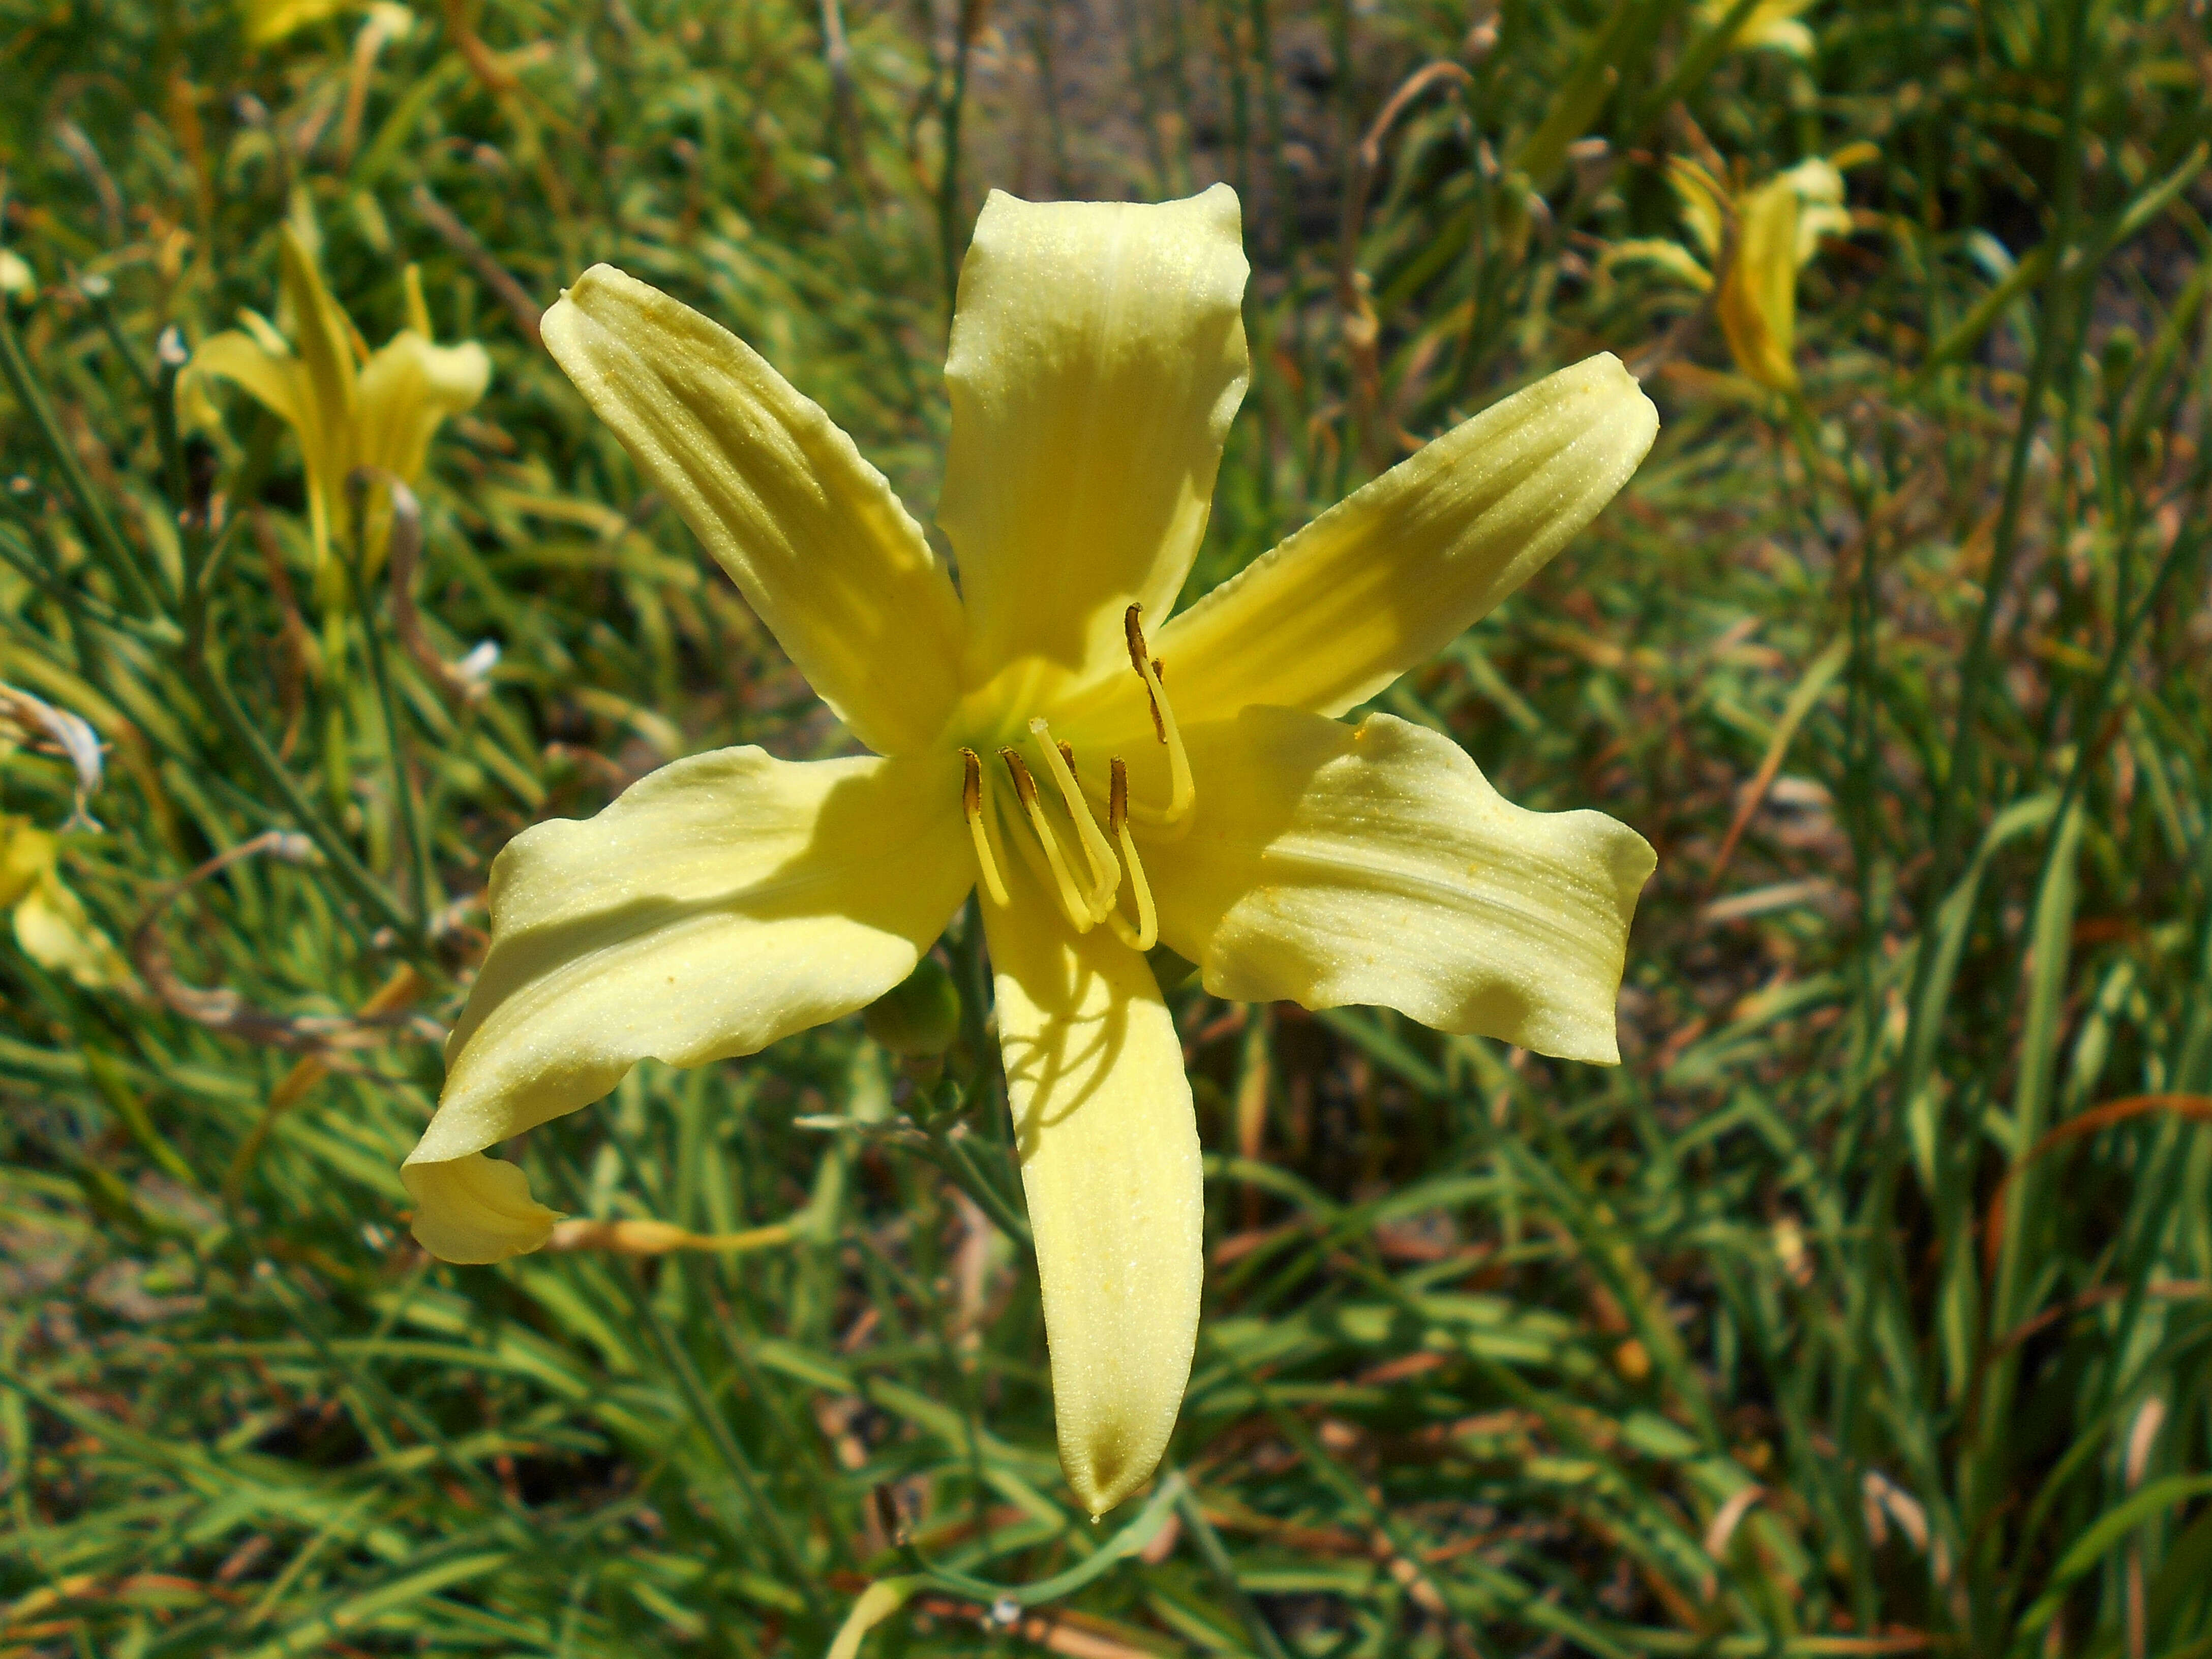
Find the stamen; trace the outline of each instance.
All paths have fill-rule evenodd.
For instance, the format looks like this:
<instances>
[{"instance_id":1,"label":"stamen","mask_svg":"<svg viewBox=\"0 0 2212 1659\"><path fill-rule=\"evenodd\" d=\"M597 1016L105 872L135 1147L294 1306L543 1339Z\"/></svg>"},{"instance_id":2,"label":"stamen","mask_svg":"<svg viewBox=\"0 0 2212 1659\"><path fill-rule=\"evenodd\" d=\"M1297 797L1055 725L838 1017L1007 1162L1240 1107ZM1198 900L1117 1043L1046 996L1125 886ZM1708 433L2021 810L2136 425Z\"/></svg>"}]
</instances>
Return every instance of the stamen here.
<instances>
[{"instance_id":1,"label":"stamen","mask_svg":"<svg viewBox=\"0 0 2212 1659\"><path fill-rule=\"evenodd\" d=\"M1128 874L1138 912L1138 925L1132 929L1119 912L1118 902L1107 916L1117 937L1133 949L1147 952L1158 943L1157 910L1128 823L1127 781L1126 763L1116 757L1110 761L1109 823Z\"/></svg>"},{"instance_id":2,"label":"stamen","mask_svg":"<svg viewBox=\"0 0 2212 1659\"><path fill-rule=\"evenodd\" d=\"M1068 744L1053 741L1046 718L1032 717L1028 726L1039 743L1047 768L1052 774L1084 848L1093 886L1086 902L1094 920L1102 918L1109 911L1121 876L1112 845L1099 830L1073 770L1073 750Z\"/></svg>"},{"instance_id":3,"label":"stamen","mask_svg":"<svg viewBox=\"0 0 2212 1659\"><path fill-rule=\"evenodd\" d=\"M1152 717L1157 740L1164 744L1168 739L1163 713L1162 695L1155 687L1158 677L1157 668L1147 672L1149 654L1141 628L1141 605L1132 604L1125 612L1125 637L1131 664L1146 686Z\"/></svg>"},{"instance_id":4,"label":"stamen","mask_svg":"<svg viewBox=\"0 0 2212 1659\"><path fill-rule=\"evenodd\" d=\"M1146 687L1157 739L1169 749L1171 800L1164 816L1138 809L1140 818L1172 824L1185 819L1194 801L1194 787L1182 738L1162 682L1164 664L1151 658L1141 628L1141 605L1131 604L1125 613L1125 634L1132 665Z\"/></svg>"},{"instance_id":5,"label":"stamen","mask_svg":"<svg viewBox=\"0 0 2212 1659\"><path fill-rule=\"evenodd\" d=\"M1019 801L1045 853L1066 918L1079 933L1089 931L1097 920L1071 875L1056 835L1039 801L1033 777L1014 749L1003 747L1000 752L1013 781Z\"/></svg>"},{"instance_id":6,"label":"stamen","mask_svg":"<svg viewBox=\"0 0 2212 1659\"><path fill-rule=\"evenodd\" d=\"M983 782L980 758L973 750L962 748L963 765L963 808L983 882L992 901L1002 908L1010 906L1009 895L990 847L983 820L982 804Z\"/></svg>"}]
</instances>

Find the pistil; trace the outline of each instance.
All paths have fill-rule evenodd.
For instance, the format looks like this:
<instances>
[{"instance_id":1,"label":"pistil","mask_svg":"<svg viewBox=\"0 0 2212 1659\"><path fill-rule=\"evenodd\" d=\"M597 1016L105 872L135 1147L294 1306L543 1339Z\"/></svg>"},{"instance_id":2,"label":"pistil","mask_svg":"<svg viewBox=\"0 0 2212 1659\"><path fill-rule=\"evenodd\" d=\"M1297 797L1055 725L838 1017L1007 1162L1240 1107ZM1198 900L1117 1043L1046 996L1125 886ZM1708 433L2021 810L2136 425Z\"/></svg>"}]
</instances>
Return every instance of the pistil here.
<instances>
[{"instance_id":1,"label":"pistil","mask_svg":"<svg viewBox=\"0 0 2212 1659\"><path fill-rule=\"evenodd\" d=\"M1010 747L999 751L1012 781L1018 800L1046 856L1066 919L1079 934L1094 926L1097 919L1070 872L1056 835L1040 802L1033 777L1018 753Z\"/></svg>"},{"instance_id":2,"label":"pistil","mask_svg":"<svg viewBox=\"0 0 2212 1659\"><path fill-rule=\"evenodd\" d=\"M1112 845L1100 831L1075 774L1072 748L1053 739L1047 720L1041 716L1030 720L1030 730L1037 739L1042 757L1060 793L1085 854L1093 884L1086 902L1094 920L1103 917L1111 909L1121 875Z\"/></svg>"}]
</instances>

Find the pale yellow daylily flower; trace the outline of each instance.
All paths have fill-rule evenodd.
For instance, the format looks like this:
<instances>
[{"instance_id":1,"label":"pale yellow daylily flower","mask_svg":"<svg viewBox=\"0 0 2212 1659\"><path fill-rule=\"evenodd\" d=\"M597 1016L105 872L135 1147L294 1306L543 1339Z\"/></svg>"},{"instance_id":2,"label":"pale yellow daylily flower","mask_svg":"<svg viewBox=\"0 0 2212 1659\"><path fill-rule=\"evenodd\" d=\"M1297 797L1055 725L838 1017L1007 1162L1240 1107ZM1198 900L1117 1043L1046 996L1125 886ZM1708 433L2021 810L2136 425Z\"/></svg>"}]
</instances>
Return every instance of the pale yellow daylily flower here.
<instances>
[{"instance_id":1,"label":"pale yellow daylily flower","mask_svg":"<svg viewBox=\"0 0 2212 1659\"><path fill-rule=\"evenodd\" d=\"M331 540L345 506L347 477L357 468L374 468L413 485L423 470L431 438L444 418L472 408L488 386L490 361L477 342L436 345L413 266L405 279L410 325L373 355L324 284L313 256L289 224L280 232L280 316L289 325L290 338L258 313L241 312L242 329L213 335L194 352L179 389L180 413L199 405L206 377L224 378L240 386L293 429L302 453L316 568L328 580ZM380 489L373 501L367 551L372 574L388 534L388 503Z\"/></svg>"},{"instance_id":2,"label":"pale yellow daylily flower","mask_svg":"<svg viewBox=\"0 0 2212 1659\"><path fill-rule=\"evenodd\" d=\"M1740 194L1691 161L1677 157L1669 161L1668 173L1692 247L1662 239L1632 239L1616 243L1605 254L1607 269L1626 263L1645 263L1700 293L1712 290L1714 267L1726 259L1714 308L1740 373L1771 390L1790 393L1800 385L1794 359L1796 281L1825 239L1850 233L1842 170L1875 154L1870 145L1855 145L1831 158L1812 158ZM1727 240L1731 222L1735 233L1732 248Z\"/></svg>"},{"instance_id":3,"label":"pale yellow daylily flower","mask_svg":"<svg viewBox=\"0 0 2212 1659\"><path fill-rule=\"evenodd\" d=\"M1727 45L1733 50L1771 50L1801 59L1809 59L1815 52L1815 40L1809 28L1800 20L1814 0L1758 0L1733 32ZM1702 0L1698 9L1700 23L1710 29L1723 26L1735 8L1735 0Z\"/></svg>"},{"instance_id":4,"label":"pale yellow daylily flower","mask_svg":"<svg viewBox=\"0 0 2212 1659\"><path fill-rule=\"evenodd\" d=\"M1656 412L1615 359L1601 356L1549 377L1431 444L1162 627L1203 536L1224 436L1248 381L1237 198L1224 185L1169 204L1028 204L993 193L963 269L947 370L954 422L939 520L959 558L960 591L889 486L842 432L745 345L698 313L607 265L589 270L544 318L546 345L871 756L793 764L745 747L682 759L641 781L592 820L536 825L499 854L489 884L493 944L451 1042L440 1109L404 1167L418 1241L447 1261L490 1261L543 1245L556 1218L486 1147L603 1096L641 1058L686 1066L754 1052L782 1036L865 1006L904 981L973 888L980 890L1017 1143L1042 1288L1062 1462L1076 1495L1100 1513L1148 1478L1171 1431L1191 1362L1201 1279L1200 1155L1178 1035L1144 951L1167 944L1223 998L1389 1005L1446 1031L1484 1033L1558 1056L1611 1063L1626 929L1654 854L1636 834L1595 811L1538 815L1505 803L1449 738L1384 714L1339 722L1540 569L1620 489L1653 441Z\"/></svg>"},{"instance_id":5,"label":"pale yellow daylily flower","mask_svg":"<svg viewBox=\"0 0 2212 1659\"><path fill-rule=\"evenodd\" d=\"M11 911L15 939L26 955L46 969L65 975L86 989L100 989L132 983L132 972L108 936L90 920L79 897L64 883L59 872L60 837L15 815L0 815L0 907Z\"/></svg>"}]
</instances>

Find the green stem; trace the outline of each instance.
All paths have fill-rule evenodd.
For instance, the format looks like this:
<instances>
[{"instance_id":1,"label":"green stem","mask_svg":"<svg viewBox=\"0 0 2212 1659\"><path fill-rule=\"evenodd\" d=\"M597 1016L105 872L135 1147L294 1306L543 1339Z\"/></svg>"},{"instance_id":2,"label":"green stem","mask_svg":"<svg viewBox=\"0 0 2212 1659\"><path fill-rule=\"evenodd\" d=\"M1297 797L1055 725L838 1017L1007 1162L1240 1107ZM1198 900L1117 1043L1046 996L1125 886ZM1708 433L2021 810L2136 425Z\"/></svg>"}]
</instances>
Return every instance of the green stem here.
<instances>
[{"instance_id":1,"label":"green stem","mask_svg":"<svg viewBox=\"0 0 2212 1659\"><path fill-rule=\"evenodd\" d=\"M206 651L209 618L204 578L221 556L218 549L185 593L186 635L181 655L187 678L198 688L225 734L243 750L265 784L276 793L301 830L313 842L340 884L380 924L392 928L412 956L429 955L422 930L358 859L335 826L317 809L238 702L225 678L209 659Z\"/></svg>"},{"instance_id":2,"label":"green stem","mask_svg":"<svg viewBox=\"0 0 2212 1659\"><path fill-rule=\"evenodd\" d=\"M740 1491L756 1522L814 1618L826 1618L819 1588L779 1509L767 1498L751 1461L713 1401L689 1353L655 1310L635 1271L618 1269L611 1275L620 1285L637 1318L662 1354L693 1416Z\"/></svg>"},{"instance_id":3,"label":"green stem","mask_svg":"<svg viewBox=\"0 0 2212 1659\"><path fill-rule=\"evenodd\" d=\"M1032 1607L1062 1599L1087 1586L1121 1560L1144 1549L1160 1533L1187 1487L1181 1474L1171 1471L1164 1474L1139 1516L1082 1563L1060 1573L1026 1585L1001 1584L933 1564L909 1540L902 1549L917 1572L938 1588L991 1605L1007 1601L1019 1607Z\"/></svg>"},{"instance_id":4,"label":"green stem","mask_svg":"<svg viewBox=\"0 0 2212 1659\"><path fill-rule=\"evenodd\" d=\"M951 88L940 104L943 154L936 204L945 313L949 320L955 308L960 260L959 232L959 185L961 132L977 0L963 0L957 21Z\"/></svg>"},{"instance_id":5,"label":"green stem","mask_svg":"<svg viewBox=\"0 0 2212 1659\"><path fill-rule=\"evenodd\" d=\"M2083 33L2088 0L2072 0L2065 13L2067 33L2063 136L2058 147L2057 213L2037 348L2023 394L1980 605L1960 669L1959 699L1948 765L1939 780L1931 844L1934 856L1924 890L1936 895L1947 890L1956 872L1958 848L1972 792L1968 776L1975 759L1981 702L1988 680L1995 620L2020 549L2020 523L2044 396L2063 356L2064 289L2075 276L2065 257L2077 230L2081 191L2082 97L2086 72ZM2094 272L2084 270L2079 280L2088 281Z\"/></svg>"},{"instance_id":6,"label":"green stem","mask_svg":"<svg viewBox=\"0 0 2212 1659\"><path fill-rule=\"evenodd\" d=\"M395 801L414 894L414 927L423 933L436 907L435 878L421 821L401 719L382 642L361 581L361 538L356 536L356 556L345 561L346 574L354 600L353 609L361 620L364 651L382 718Z\"/></svg>"},{"instance_id":7,"label":"green stem","mask_svg":"<svg viewBox=\"0 0 2212 1659\"><path fill-rule=\"evenodd\" d=\"M933 1152L933 1161L981 1208L993 1223L1024 1249L1034 1249L1033 1236L1028 1221L978 1165L965 1144L933 1121L923 1126Z\"/></svg>"},{"instance_id":8,"label":"green stem","mask_svg":"<svg viewBox=\"0 0 2212 1659\"><path fill-rule=\"evenodd\" d=\"M161 615L165 607L136 552L117 531L69 441L34 371L22 350L4 299L0 301L0 369L40 434L62 477L95 553L138 609L149 617Z\"/></svg>"},{"instance_id":9,"label":"green stem","mask_svg":"<svg viewBox=\"0 0 2212 1659\"><path fill-rule=\"evenodd\" d=\"M1217 1531L1206 1517L1196 1495L1185 1483L1176 1496L1176 1512L1224 1595L1238 1617L1261 1659L1289 1659L1265 1615L1236 1578L1234 1565ZM1181 1474L1170 1468L1170 1478L1181 1482Z\"/></svg>"}]
</instances>

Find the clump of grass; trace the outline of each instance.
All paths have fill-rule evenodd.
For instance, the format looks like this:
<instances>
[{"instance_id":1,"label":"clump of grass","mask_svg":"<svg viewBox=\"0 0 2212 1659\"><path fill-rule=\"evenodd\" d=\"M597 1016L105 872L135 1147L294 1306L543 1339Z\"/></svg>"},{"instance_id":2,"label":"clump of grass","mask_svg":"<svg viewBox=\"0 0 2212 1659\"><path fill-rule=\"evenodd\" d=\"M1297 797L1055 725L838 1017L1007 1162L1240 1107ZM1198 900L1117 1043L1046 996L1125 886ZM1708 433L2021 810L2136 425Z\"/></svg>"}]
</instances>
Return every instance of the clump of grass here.
<instances>
[{"instance_id":1,"label":"clump of grass","mask_svg":"<svg viewBox=\"0 0 2212 1659\"><path fill-rule=\"evenodd\" d=\"M135 969L131 987L94 987L0 943L7 1306L0 1315L0 1651L27 1655L819 1653L861 1588L926 1556L943 1572L870 1639L881 1652L2181 1655L2212 1652L2212 611L2207 611L2204 35L2186 8L1912 4L1812 9L1813 58L1730 46L1750 5L1454 9L1160 0L1109 8L452 4L368 53L351 13L256 49L227 8L117 5L98 21L0 0L0 244L29 267L0 335L0 679L89 720L107 745L96 830L68 830L59 873ZM531 1136L537 1182L580 1218L668 1223L705 1247L647 1255L612 1225L495 1270L438 1267L406 1241L395 1170L437 1090L436 1038L476 960L485 863L526 822L589 811L673 754L742 740L806 757L839 740L769 641L535 347L534 311L590 260L610 258L709 309L825 404L919 507L933 499L947 287L980 189L1161 194L1223 176L1247 200L1255 370L1195 583L1216 580L1401 452L1523 379L1596 348L1630 357L1668 421L1652 461L1597 530L1387 704L1456 736L1514 799L1606 808L1661 848L1623 1000L1625 1066L1601 1074L1352 1011L1315 1017L1178 995L1210 1155L1209 1306L1168 1495L1140 1551L1035 1610L960 1583L1037 1583L1108 1547L1061 1493L1019 1219L977 1204L1009 1176L988 1115L916 1128L917 1085L848 1025L694 1073L641 1069L606 1107ZM268 299L283 221L318 235L334 290L374 339L400 327L411 259L441 337L487 343L494 391L434 451L415 587L362 586L333 670L289 439L241 401L211 448L167 417L178 351ZM1611 243L1679 234L1669 154L1758 178L1863 139L1850 234L1803 277L1796 398L1741 381L1699 301L1605 263ZM59 827L79 777L35 731L0 759L0 811ZM483 638L501 647L482 697L440 674Z\"/></svg>"}]
</instances>

